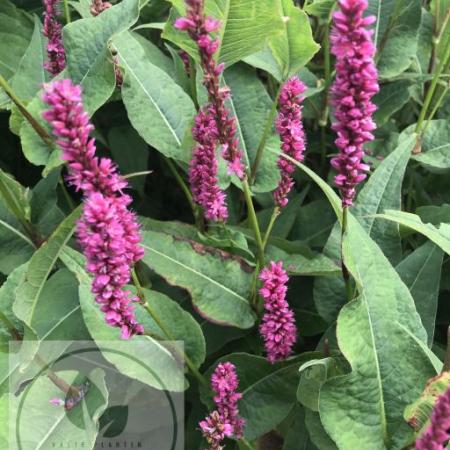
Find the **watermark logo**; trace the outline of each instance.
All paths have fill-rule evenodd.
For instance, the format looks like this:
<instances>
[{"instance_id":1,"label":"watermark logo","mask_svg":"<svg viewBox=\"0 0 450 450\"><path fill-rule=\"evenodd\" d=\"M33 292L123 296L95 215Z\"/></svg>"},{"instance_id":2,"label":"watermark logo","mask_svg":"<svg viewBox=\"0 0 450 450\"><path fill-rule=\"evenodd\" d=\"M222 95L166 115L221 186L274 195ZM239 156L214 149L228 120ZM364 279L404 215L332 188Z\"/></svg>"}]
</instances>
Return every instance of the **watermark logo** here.
<instances>
[{"instance_id":1,"label":"watermark logo","mask_svg":"<svg viewBox=\"0 0 450 450\"><path fill-rule=\"evenodd\" d=\"M184 372L183 363L177 355L183 354L180 342L130 341L81 342L63 341L42 342L30 341L11 343L9 364L10 376L10 389L8 418L10 450L96 449L182 450L184 446L183 424L184 420ZM179 351L172 351L177 346Z\"/></svg>"}]
</instances>

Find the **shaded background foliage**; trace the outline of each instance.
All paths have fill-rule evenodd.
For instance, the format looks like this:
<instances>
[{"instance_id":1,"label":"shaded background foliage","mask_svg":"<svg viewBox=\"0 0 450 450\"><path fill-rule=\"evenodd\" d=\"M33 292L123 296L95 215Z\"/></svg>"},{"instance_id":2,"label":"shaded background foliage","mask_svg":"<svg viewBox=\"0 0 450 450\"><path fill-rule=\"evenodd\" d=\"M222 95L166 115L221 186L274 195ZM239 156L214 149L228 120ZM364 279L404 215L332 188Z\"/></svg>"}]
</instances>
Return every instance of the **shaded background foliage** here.
<instances>
[{"instance_id":1,"label":"shaded background foliage","mask_svg":"<svg viewBox=\"0 0 450 450\"><path fill-rule=\"evenodd\" d=\"M205 93L198 75L196 80L186 74L177 50L185 49L195 61L196 53L187 36L172 28L173 20L184 12L183 2L124 0L98 17L76 20L63 28L68 61L66 75L83 85L85 103L95 125L98 152L115 160L124 175L151 170L150 174L131 178L133 207L142 219L146 256L137 269L150 300L174 337L184 338L188 357L208 376L217 359L235 362L244 394L239 407L247 421L246 438L264 448L302 449L401 449L412 443L416 432L403 417L405 407L418 401L427 380L440 371L445 355L450 311L449 254L450 240L450 134L448 80L450 61L445 64L427 113L435 113L431 121L421 123L422 138L416 139L417 123L438 62L444 60L450 44L449 1L369 0L369 11L377 17L375 36L381 89L375 98L376 139L367 146L372 175L357 195L343 257L358 285L359 297L346 305L340 266L339 200L333 192L329 159L335 152L328 89L333 73L327 46L332 0L318 0L294 3L290 0L207 0L207 12L224 21L220 59L228 65L223 77L233 93L229 106L238 120L240 145L249 164L253 162L279 83L295 73L307 84L304 119L308 141L305 164L326 183L300 169L295 172L296 188L275 225L267 250L267 259L283 260L291 276L288 298L296 316L300 336L292 359L272 366L264 359L252 309L249 305L255 248L238 181L229 179L221 166L220 184L227 189L230 213L227 229L198 233L192 212L167 158L184 178L193 143L189 133L196 102L205 103ZM0 91L0 126L1 130L0 181L7 187L27 224L19 222L8 202L0 194L0 303L2 312L24 338L36 340L77 339L116 339L118 333L106 326L89 293L89 281L72 237L79 195L59 182L65 173L58 151L48 149L4 93ZM48 78L42 67L44 56L40 17L42 8L39 0L3 0L0 5L0 73L41 123L40 87ZM259 222L264 231L273 210L271 193L279 179L276 163L280 143L272 128L253 189ZM186 449L201 447L197 424L210 402L209 394L188 374L190 386L186 393ZM8 328L1 324L0 387L3 407L8 398L7 359ZM72 19L90 16L88 0L70 1ZM111 53L117 54L125 76L122 91L116 90ZM156 347L155 364L171 364L155 339L136 337ZM120 371L154 387L154 383L131 368L118 366ZM158 324L138 310L145 327L158 335L162 331ZM36 251L27 225L47 244ZM0 431L0 442L8 444L7 430Z\"/></svg>"}]
</instances>

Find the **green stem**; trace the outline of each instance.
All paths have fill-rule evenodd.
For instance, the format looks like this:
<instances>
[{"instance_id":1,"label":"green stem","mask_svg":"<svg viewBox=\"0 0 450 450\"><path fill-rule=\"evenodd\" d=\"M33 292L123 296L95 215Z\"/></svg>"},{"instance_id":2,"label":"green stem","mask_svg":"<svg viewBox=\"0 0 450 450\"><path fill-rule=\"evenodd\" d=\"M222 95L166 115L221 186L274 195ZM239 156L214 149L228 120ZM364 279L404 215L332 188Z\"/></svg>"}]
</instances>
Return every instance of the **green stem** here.
<instances>
[{"instance_id":1,"label":"green stem","mask_svg":"<svg viewBox=\"0 0 450 450\"><path fill-rule=\"evenodd\" d=\"M344 238L347 232L348 224L348 207L344 207L343 210L342 222L341 245L341 267L346 289L347 299L349 302L352 298L353 294L351 286L350 275L348 270L344 262L343 250L343 246Z\"/></svg>"},{"instance_id":2,"label":"green stem","mask_svg":"<svg viewBox=\"0 0 450 450\"><path fill-rule=\"evenodd\" d=\"M178 172L175 165L170 158L165 158L165 160L172 174L178 183L184 194L191 208L194 215L195 215L196 211L196 206L193 200L192 194L191 193L187 185L181 176Z\"/></svg>"},{"instance_id":3,"label":"green stem","mask_svg":"<svg viewBox=\"0 0 450 450\"><path fill-rule=\"evenodd\" d=\"M132 279L135 286L137 290L137 294L141 301L142 301L142 305L146 310L160 329L165 334L166 338L172 341L176 341L176 340L170 331L166 327L160 319L158 315L152 308L146 299L145 294L141 285L135 269L132 269ZM207 381L199 371L195 365L185 352L181 351L178 347L174 346L177 352L184 360L186 364L191 372L200 383L206 386L208 385Z\"/></svg>"},{"instance_id":4,"label":"green stem","mask_svg":"<svg viewBox=\"0 0 450 450\"><path fill-rule=\"evenodd\" d=\"M264 234L263 243L263 249L264 251L266 247L271 233L276 220L280 213L281 212L279 207L277 206L276 205L272 214L267 228Z\"/></svg>"},{"instance_id":5,"label":"green stem","mask_svg":"<svg viewBox=\"0 0 450 450\"><path fill-rule=\"evenodd\" d=\"M258 262L261 268L264 266L264 248L259 225L254 207L252 200L250 188L247 179L244 179L242 183L244 192L244 196L247 207L248 213L248 218L253 231L257 247Z\"/></svg>"},{"instance_id":6,"label":"green stem","mask_svg":"<svg viewBox=\"0 0 450 450\"><path fill-rule=\"evenodd\" d=\"M71 21L71 16L69 7L68 0L63 0L64 4L64 9L65 13L66 23L70 23Z\"/></svg>"},{"instance_id":7,"label":"green stem","mask_svg":"<svg viewBox=\"0 0 450 450\"><path fill-rule=\"evenodd\" d=\"M281 91L282 83L281 83L277 91L276 97L272 105L272 107L267 118L266 124L258 146L255 159L251 169L250 183L253 184L255 183L257 171L262 159L267 140L272 129L274 120L276 114L279 96Z\"/></svg>"},{"instance_id":8,"label":"green stem","mask_svg":"<svg viewBox=\"0 0 450 450\"><path fill-rule=\"evenodd\" d=\"M422 134L426 134L425 133L429 125L433 119L437 111L441 105L449 89L448 84L442 91L439 97L435 103L432 110L429 115L426 121L425 128L424 126Z\"/></svg>"},{"instance_id":9,"label":"green stem","mask_svg":"<svg viewBox=\"0 0 450 450\"><path fill-rule=\"evenodd\" d=\"M425 100L419 115L418 121L416 127L416 133L419 134L421 133L423 122L425 118L427 112L430 105L435 91L437 86L438 80L443 70L447 63L450 58L450 44L446 50L445 56L441 60L435 72L430 86L426 94Z\"/></svg>"},{"instance_id":10,"label":"green stem","mask_svg":"<svg viewBox=\"0 0 450 450\"><path fill-rule=\"evenodd\" d=\"M46 144L53 149L53 141L51 137L48 133L36 120L29 112L25 106L19 98L15 94L11 87L4 77L0 75L0 85L4 90L5 92L17 107L21 113L26 119L44 142Z\"/></svg>"}]
</instances>

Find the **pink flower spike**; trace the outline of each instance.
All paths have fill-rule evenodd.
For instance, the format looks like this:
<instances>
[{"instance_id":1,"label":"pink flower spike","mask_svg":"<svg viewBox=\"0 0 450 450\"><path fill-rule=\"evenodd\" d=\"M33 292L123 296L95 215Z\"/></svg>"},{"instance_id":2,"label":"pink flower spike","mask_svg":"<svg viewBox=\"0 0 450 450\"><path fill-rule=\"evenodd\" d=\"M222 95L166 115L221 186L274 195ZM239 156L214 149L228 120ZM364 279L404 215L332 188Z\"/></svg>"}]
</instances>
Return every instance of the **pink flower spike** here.
<instances>
[{"instance_id":1,"label":"pink flower spike","mask_svg":"<svg viewBox=\"0 0 450 450\"><path fill-rule=\"evenodd\" d=\"M59 0L44 0L44 21L43 34L48 39L47 46L47 60L44 64L44 68L52 75L55 76L64 70L66 64L65 57L65 51L62 39L62 27L57 18L59 15L58 8Z\"/></svg>"},{"instance_id":2,"label":"pink flower spike","mask_svg":"<svg viewBox=\"0 0 450 450\"><path fill-rule=\"evenodd\" d=\"M331 89L335 120L332 127L337 134L336 145L339 150L339 155L332 159L331 165L339 173L335 178L335 182L341 193L343 207L352 206L356 191L356 186L365 178L368 171L368 166L360 163L364 156L363 144L373 139L372 131L376 128L372 115L376 108L371 99L379 90L376 67L374 61L375 47L372 41L372 33L365 28L375 21L372 17L363 17L368 4L366 0L339 0L340 11L335 12L333 16L334 24L331 35L331 51L336 57L336 78Z\"/></svg>"},{"instance_id":3,"label":"pink flower spike","mask_svg":"<svg viewBox=\"0 0 450 450\"><path fill-rule=\"evenodd\" d=\"M271 262L269 266L263 269L258 278L263 281L263 285L259 292L264 301L264 313L260 327L260 332L265 344L265 348L267 353L267 358L272 364L277 361L286 359L291 353L297 338L297 330L294 315L286 300L287 284L289 279L281 261L277 263Z\"/></svg>"},{"instance_id":4,"label":"pink flower spike","mask_svg":"<svg viewBox=\"0 0 450 450\"><path fill-rule=\"evenodd\" d=\"M83 214L77 225L77 238L87 259L87 269L93 276L92 289L96 302L102 305L101 309L108 324L121 329L122 338L127 339L136 334L141 334L144 328L136 322L132 304L136 299L130 297L124 286L129 283L133 265L143 257L143 249L140 245L140 229L135 216L128 208L132 198L122 192L129 185L121 176L113 162L107 158L99 158L95 156L95 141L89 135L94 128L82 104L80 86L73 85L70 80L64 79L46 85L43 99L51 108L42 114L53 128L53 133L57 138L57 143L63 151L62 158L68 162L69 180L77 190L82 190L84 203Z\"/></svg>"},{"instance_id":5,"label":"pink flower spike","mask_svg":"<svg viewBox=\"0 0 450 450\"><path fill-rule=\"evenodd\" d=\"M279 113L276 122L276 129L280 136L282 151L295 160L301 162L304 158L303 154L306 146L306 140L302 122L302 103L304 98L300 96L307 88L296 76L291 78L282 86L278 102L279 106ZM295 167L293 163L280 156L278 163L281 175L281 179L278 186L273 193L275 204L279 207L283 207L287 205L288 201L287 196L294 185L292 177Z\"/></svg>"}]
</instances>

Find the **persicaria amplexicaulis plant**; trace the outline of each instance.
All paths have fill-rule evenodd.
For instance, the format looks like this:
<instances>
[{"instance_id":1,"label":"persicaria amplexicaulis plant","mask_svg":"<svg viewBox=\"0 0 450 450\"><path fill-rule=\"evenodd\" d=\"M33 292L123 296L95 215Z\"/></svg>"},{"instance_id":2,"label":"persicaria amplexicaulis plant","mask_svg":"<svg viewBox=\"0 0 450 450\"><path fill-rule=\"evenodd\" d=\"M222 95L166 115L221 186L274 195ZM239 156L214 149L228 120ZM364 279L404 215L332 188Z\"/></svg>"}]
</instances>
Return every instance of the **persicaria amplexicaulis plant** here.
<instances>
[{"instance_id":1,"label":"persicaria amplexicaulis plant","mask_svg":"<svg viewBox=\"0 0 450 450\"><path fill-rule=\"evenodd\" d=\"M124 290L124 286L129 283L132 266L143 257L143 250L140 244L140 234L135 215L127 208L133 199L122 191L128 186L126 181L120 176L114 163L109 158L100 158L95 155L96 149L94 138L90 138L89 134L94 128L82 103L80 86L73 85L69 79L54 82L46 86L43 99L51 108L42 114L52 127L53 134L57 137L57 143L63 151L62 158L68 162L69 180L77 190L83 191L84 203L83 215L77 226L78 239L87 259L87 270L94 275L92 290L105 315L105 320L109 325L120 328L122 338L127 339L133 335L143 333L143 327L135 321L132 302L137 301L138 297L130 297L130 292Z\"/></svg>"},{"instance_id":2,"label":"persicaria amplexicaulis plant","mask_svg":"<svg viewBox=\"0 0 450 450\"><path fill-rule=\"evenodd\" d=\"M102 362L124 381L130 380L140 407L144 396L133 388L142 382L156 394L158 377L171 398L185 402L185 414L175 426L188 428L174 448L229 450L311 450L442 450L448 446L450 407L447 346L448 305L448 190L450 121L448 115L450 58L448 1L314 0L43 0L38 8L35 1L0 0L0 126L3 138L0 154L0 362L12 339L21 347L11 360L27 356L20 370L0 371L1 387L0 416L16 424L14 414L29 391L23 412L27 417L25 430L41 449L53 441L66 449L85 439L96 446L105 427L76 428L68 421L96 403L101 425L111 420L118 387L107 372L86 373L92 388L100 380L99 389L83 389L85 378L44 371L45 377L34 377L28 357L63 336L71 341L87 341L104 356ZM113 359L99 342L110 337L123 349L131 347L132 358ZM41 401L46 413L35 422L27 401ZM14 434L0 431L0 450L14 447ZM139 424L130 406L129 426ZM163 419L159 406L145 409L152 413Z\"/></svg>"}]
</instances>

